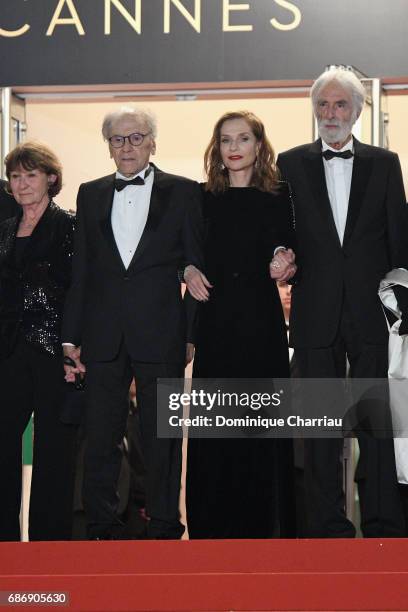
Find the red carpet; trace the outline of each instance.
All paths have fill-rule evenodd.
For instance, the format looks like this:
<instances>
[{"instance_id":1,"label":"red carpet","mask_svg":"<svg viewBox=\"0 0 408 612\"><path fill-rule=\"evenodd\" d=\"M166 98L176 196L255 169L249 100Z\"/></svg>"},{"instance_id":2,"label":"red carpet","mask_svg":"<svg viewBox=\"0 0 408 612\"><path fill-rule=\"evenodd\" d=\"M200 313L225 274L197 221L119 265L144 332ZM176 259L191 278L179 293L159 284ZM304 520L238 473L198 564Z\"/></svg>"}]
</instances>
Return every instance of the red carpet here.
<instances>
[{"instance_id":1,"label":"red carpet","mask_svg":"<svg viewBox=\"0 0 408 612\"><path fill-rule=\"evenodd\" d=\"M69 606L34 606L12 607L21 610L38 610L119 611L244 610L248 611L281 610L408 610L408 544L405 540L298 540L145 542L141 541L50 543L0 543L0 591L69 592Z\"/></svg>"}]
</instances>

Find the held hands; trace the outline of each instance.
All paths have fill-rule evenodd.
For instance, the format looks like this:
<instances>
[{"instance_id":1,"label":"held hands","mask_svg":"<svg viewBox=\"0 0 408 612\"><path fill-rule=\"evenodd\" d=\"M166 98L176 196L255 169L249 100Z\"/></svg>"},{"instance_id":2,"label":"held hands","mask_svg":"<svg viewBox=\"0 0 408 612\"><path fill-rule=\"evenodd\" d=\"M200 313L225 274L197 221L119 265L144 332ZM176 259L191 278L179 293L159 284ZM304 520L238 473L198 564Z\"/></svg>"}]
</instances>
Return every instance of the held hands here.
<instances>
[{"instance_id":1,"label":"held hands","mask_svg":"<svg viewBox=\"0 0 408 612\"><path fill-rule=\"evenodd\" d=\"M76 366L75 368L71 366L64 364L65 378L65 382L75 382L75 374L79 374L84 375L86 371L85 367L80 360L81 347L67 346L63 346L63 351L64 357L69 357L75 362Z\"/></svg>"},{"instance_id":2,"label":"held hands","mask_svg":"<svg viewBox=\"0 0 408 612\"><path fill-rule=\"evenodd\" d=\"M297 267L295 263L295 254L292 249L285 250L281 249L276 253L271 262L269 266L270 274L271 278L275 280L282 281L287 281L291 279L294 275L296 273Z\"/></svg>"},{"instance_id":3,"label":"held hands","mask_svg":"<svg viewBox=\"0 0 408 612\"><path fill-rule=\"evenodd\" d=\"M209 293L208 289L213 287L204 274L193 265L189 265L185 268L184 275L184 280L187 286L189 292L196 300L201 301L208 301L209 297Z\"/></svg>"}]
</instances>

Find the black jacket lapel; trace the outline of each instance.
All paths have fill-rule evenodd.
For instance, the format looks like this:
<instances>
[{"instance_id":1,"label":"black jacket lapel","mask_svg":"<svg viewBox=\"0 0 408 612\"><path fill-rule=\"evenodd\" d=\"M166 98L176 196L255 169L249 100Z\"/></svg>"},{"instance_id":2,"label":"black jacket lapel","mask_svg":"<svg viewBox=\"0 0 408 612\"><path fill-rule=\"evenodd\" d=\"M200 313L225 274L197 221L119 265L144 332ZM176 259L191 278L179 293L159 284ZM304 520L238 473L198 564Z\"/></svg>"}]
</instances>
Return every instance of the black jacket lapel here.
<instances>
[{"instance_id":1,"label":"black jacket lapel","mask_svg":"<svg viewBox=\"0 0 408 612\"><path fill-rule=\"evenodd\" d=\"M333 216L327 189L326 180L322 155L322 147L321 140L319 139L311 144L309 149L304 155L303 161L307 177L318 209L326 226L340 245L339 239Z\"/></svg>"},{"instance_id":2,"label":"black jacket lapel","mask_svg":"<svg viewBox=\"0 0 408 612\"><path fill-rule=\"evenodd\" d=\"M154 179L150 201L148 216L145 227L140 240L129 267L129 269L134 265L149 245L163 218L167 210L170 203L169 195L172 188L172 184L168 182L167 175L154 166Z\"/></svg>"},{"instance_id":3,"label":"black jacket lapel","mask_svg":"<svg viewBox=\"0 0 408 612\"><path fill-rule=\"evenodd\" d=\"M51 201L33 231L24 253L23 261L33 261L38 258L41 258L48 250L53 237L52 233L53 227L52 222L55 212L55 204Z\"/></svg>"},{"instance_id":4,"label":"black jacket lapel","mask_svg":"<svg viewBox=\"0 0 408 612\"><path fill-rule=\"evenodd\" d=\"M33 262L46 256L53 241L54 235L55 227L52 221L57 213L58 208L54 202L50 201L47 207L32 232L29 240L25 248L22 260L24 265L27 262ZM10 256L15 242L18 228L22 215L22 209L15 218L11 219L8 232L8 237L7 256Z\"/></svg>"},{"instance_id":5,"label":"black jacket lapel","mask_svg":"<svg viewBox=\"0 0 408 612\"><path fill-rule=\"evenodd\" d=\"M367 184L369 180L372 170L373 161L371 156L367 155L368 148L364 145L354 138L354 155L351 186L346 224L343 242L343 246L350 238L357 221L367 189Z\"/></svg>"},{"instance_id":6,"label":"black jacket lapel","mask_svg":"<svg viewBox=\"0 0 408 612\"><path fill-rule=\"evenodd\" d=\"M112 228L111 217L114 193L114 180L116 175L112 174L104 179L99 186L99 191L97 195L98 205L98 212L100 215L99 222L101 231L104 237L108 247L121 267L124 268L124 265L117 247Z\"/></svg>"}]
</instances>

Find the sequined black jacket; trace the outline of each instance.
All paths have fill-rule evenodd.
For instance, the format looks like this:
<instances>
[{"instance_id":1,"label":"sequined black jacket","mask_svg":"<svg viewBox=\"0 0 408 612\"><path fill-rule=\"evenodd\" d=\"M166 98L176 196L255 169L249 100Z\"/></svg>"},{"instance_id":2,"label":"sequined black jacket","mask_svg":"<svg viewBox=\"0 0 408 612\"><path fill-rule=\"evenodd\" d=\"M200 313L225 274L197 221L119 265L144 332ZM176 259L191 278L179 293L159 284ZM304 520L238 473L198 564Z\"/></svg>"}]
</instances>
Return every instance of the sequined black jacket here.
<instances>
[{"instance_id":1,"label":"sequined black jacket","mask_svg":"<svg viewBox=\"0 0 408 612\"><path fill-rule=\"evenodd\" d=\"M22 213L3 222L0 225L0 357L4 358L12 352L18 337L22 336L25 340L52 355L61 354L61 340L60 336L62 315L66 292L70 283L75 217L51 202L35 228L27 245L20 265L16 263L15 252L16 233Z\"/></svg>"}]
</instances>

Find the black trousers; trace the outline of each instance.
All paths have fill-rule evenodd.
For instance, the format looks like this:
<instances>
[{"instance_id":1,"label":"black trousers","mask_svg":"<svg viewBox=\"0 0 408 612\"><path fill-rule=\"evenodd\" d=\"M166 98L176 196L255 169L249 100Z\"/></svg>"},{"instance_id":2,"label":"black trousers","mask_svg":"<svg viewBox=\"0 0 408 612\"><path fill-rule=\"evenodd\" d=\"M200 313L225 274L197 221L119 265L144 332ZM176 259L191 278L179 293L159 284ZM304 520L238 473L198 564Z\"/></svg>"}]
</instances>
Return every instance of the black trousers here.
<instances>
[{"instance_id":1,"label":"black trousers","mask_svg":"<svg viewBox=\"0 0 408 612\"><path fill-rule=\"evenodd\" d=\"M356 432L359 444L360 456L355 478L359 489L362 534L366 537L398 537L404 535L404 520L398 492L388 401L388 389L384 388L382 405L366 402L363 408L365 414L357 414L351 420L358 424ZM345 515L341 456L343 447L343 438L305 439L305 475L306 537L355 537L355 527ZM359 331L352 321L347 304L344 304L338 336L333 346L321 349L295 350L295 358L300 377L313 378L327 378L346 377L346 358L350 367L350 378L373 378L386 379L388 368L388 346L367 345L360 336Z\"/></svg>"},{"instance_id":2,"label":"black trousers","mask_svg":"<svg viewBox=\"0 0 408 612\"><path fill-rule=\"evenodd\" d=\"M33 466L30 499L29 522L29 540L71 540L74 464L75 428L61 423L59 419L60 407L64 392L64 375L61 356L54 357L21 339L10 357L0 361L0 387L1 397L0 420L0 541L20 541L19 515L21 502L22 468L22 435L34 411L34 424Z\"/></svg>"},{"instance_id":3,"label":"black trousers","mask_svg":"<svg viewBox=\"0 0 408 612\"><path fill-rule=\"evenodd\" d=\"M87 441L84 468L83 501L88 524L88 537L93 538L120 537L122 526L117 514L118 504L117 486L122 458L120 447L125 431L129 405L129 388L132 377L136 379L136 394L139 413L143 456L146 470L145 482L146 490L146 514L150 517L147 536L153 539L178 539L185 530L179 520L179 499L181 475L181 439L158 439L157 434L157 378L182 378L184 371L183 364L151 363L134 362L123 343L119 353L111 362L87 362L86 386L87 402L85 425Z\"/></svg>"}]
</instances>

